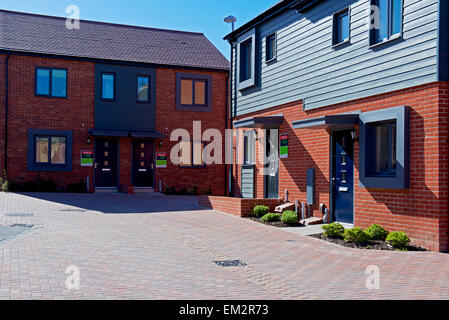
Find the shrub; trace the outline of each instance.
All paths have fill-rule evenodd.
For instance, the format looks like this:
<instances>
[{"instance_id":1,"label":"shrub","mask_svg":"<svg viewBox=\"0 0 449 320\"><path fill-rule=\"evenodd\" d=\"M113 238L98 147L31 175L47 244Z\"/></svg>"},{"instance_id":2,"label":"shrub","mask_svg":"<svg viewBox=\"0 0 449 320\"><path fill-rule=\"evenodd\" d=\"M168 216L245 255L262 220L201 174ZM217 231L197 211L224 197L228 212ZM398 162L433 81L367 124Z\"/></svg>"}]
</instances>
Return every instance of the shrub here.
<instances>
[{"instance_id":1,"label":"shrub","mask_svg":"<svg viewBox=\"0 0 449 320\"><path fill-rule=\"evenodd\" d=\"M294 211L284 211L281 218L282 222L286 223L287 224L294 224L298 222L298 216L296 212Z\"/></svg>"},{"instance_id":2,"label":"shrub","mask_svg":"<svg viewBox=\"0 0 449 320\"><path fill-rule=\"evenodd\" d=\"M343 234L344 240L346 242L363 243L370 239L369 238L367 234L360 228L357 227L355 228L345 230Z\"/></svg>"},{"instance_id":3,"label":"shrub","mask_svg":"<svg viewBox=\"0 0 449 320\"><path fill-rule=\"evenodd\" d=\"M377 224L373 224L373 225L366 229L365 232L369 238L370 240L374 240L385 241L385 240L388 235L388 231L387 231L381 226Z\"/></svg>"},{"instance_id":4,"label":"shrub","mask_svg":"<svg viewBox=\"0 0 449 320\"><path fill-rule=\"evenodd\" d=\"M410 243L410 238L403 232L393 232L389 233L385 241L396 249L402 250L407 248Z\"/></svg>"},{"instance_id":5,"label":"shrub","mask_svg":"<svg viewBox=\"0 0 449 320\"><path fill-rule=\"evenodd\" d=\"M273 213L268 213L262 217L262 221L266 223L268 222L272 222L279 221L281 220L281 216L279 214Z\"/></svg>"},{"instance_id":6,"label":"shrub","mask_svg":"<svg viewBox=\"0 0 449 320\"><path fill-rule=\"evenodd\" d=\"M8 181L5 177L5 179L0 177L0 192L8 192L9 190L9 186L8 188L9 184Z\"/></svg>"},{"instance_id":7,"label":"shrub","mask_svg":"<svg viewBox=\"0 0 449 320\"><path fill-rule=\"evenodd\" d=\"M256 217L262 217L267 214L269 213L269 207L265 206L258 205L254 207L253 211L253 215Z\"/></svg>"},{"instance_id":8,"label":"shrub","mask_svg":"<svg viewBox=\"0 0 449 320\"><path fill-rule=\"evenodd\" d=\"M343 226L341 224L337 223L331 223L333 224L323 225L322 228L324 231L324 236L330 238L336 238L334 239L342 238L345 230Z\"/></svg>"}]
</instances>

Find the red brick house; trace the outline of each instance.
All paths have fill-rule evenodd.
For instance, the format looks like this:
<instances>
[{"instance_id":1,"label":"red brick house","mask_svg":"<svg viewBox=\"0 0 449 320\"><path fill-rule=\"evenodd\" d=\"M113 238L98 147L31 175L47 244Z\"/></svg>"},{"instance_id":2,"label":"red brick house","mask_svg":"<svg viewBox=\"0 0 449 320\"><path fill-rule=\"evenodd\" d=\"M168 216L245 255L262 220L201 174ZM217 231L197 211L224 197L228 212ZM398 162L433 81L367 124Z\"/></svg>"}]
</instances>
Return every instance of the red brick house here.
<instances>
[{"instance_id":1,"label":"red brick house","mask_svg":"<svg viewBox=\"0 0 449 320\"><path fill-rule=\"evenodd\" d=\"M231 111L233 127L242 131L240 138L235 140L235 148L244 151L243 163L234 158L231 191L236 199L209 198L213 207L236 214L247 214L255 203L267 203L273 206L288 195L288 201L298 202L300 214L305 207L305 215L321 217L328 211L328 220L351 224L358 227L367 227L374 223L381 224L390 231L405 231L411 238L413 243L435 251L449 251L449 44L449 21L443 13L449 8L447 2L440 0L390 0L386 1L368 0L349 1L333 0L283 0L225 37L231 45ZM266 139L267 133L274 129L270 137Z\"/></svg>"},{"instance_id":2,"label":"red brick house","mask_svg":"<svg viewBox=\"0 0 449 320\"><path fill-rule=\"evenodd\" d=\"M79 29L67 30L65 18L60 18L0 10L0 104L0 171L5 172L9 182L22 183L39 179L52 179L61 190L75 183L87 183L90 191L102 189L120 189L126 192L137 189L158 191L162 188L197 188L218 195L225 194L225 171L222 165L203 166L201 162L184 161L182 165L174 165L170 160L170 150L178 141L169 141L173 129L182 128L192 133L193 121L201 121L202 130L213 128L224 131L226 124L227 89L229 62L203 34L121 25L81 20Z\"/></svg>"}]
</instances>

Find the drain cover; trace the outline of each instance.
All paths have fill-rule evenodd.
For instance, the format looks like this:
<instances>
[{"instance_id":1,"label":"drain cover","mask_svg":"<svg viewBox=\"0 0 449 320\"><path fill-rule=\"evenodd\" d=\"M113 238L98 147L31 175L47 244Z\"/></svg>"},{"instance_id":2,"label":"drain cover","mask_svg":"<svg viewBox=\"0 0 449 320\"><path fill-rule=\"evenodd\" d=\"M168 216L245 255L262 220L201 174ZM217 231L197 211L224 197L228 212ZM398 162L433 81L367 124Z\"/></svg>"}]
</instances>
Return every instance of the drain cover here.
<instances>
[{"instance_id":1,"label":"drain cover","mask_svg":"<svg viewBox=\"0 0 449 320\"><path fill-rule=\"evenodd\" d=\"M63 212L79 212L81 213L88 212L88 210L78 209L66 209L62 210L59 211Z\"/></svg>"},{"instance_id":2,"label":"drain cover","mask_svg":"<svg viewBox=\"0 0 449 320\"><path fill-rule=\"evenodd\" d=\"M11 227L16 227L27 228L31 228L35 225L27 224L13 224L15 225L11 225Z\"/></svg>"},{"instance_id":3,"label":"drain cover","mask_svg":"<svg viewBox=\"0 0 449 320\"><path fill-rule=\"evenodd\" d=\"M234 267L243 266L247 266L247 264L239 260L225 260L223 261L215 261L213 262L222 267Z\"/></svg>"},{"instance_id":4,"label":"drain cover","mask_svg":"<svg viewBox=\"0 0 449 320\"><path fill-rule=\"evenodd\" d=\"M34 216L34 214L28 213L6 213L5 216L12 217L30 217Z\"/></svg>"}]
</instances>

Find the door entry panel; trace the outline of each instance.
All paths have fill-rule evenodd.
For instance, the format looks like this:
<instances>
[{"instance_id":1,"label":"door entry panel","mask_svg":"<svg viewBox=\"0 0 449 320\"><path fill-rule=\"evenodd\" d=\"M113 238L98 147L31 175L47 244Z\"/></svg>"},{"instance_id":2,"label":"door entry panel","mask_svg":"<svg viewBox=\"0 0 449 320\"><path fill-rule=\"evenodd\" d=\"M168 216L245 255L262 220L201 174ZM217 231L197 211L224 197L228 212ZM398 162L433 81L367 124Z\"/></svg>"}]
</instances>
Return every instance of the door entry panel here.
<instances>
[{"instance_id":1,"label":"door entry panel","mask_svg":"<svg viewBox=\"0 0 449 320\"><path fill-rule=\"evenodd\" d=\"M333 146L332 150L333 154L333 174L332 178L333 196L333 200L334 204L333 208L334 214L334 219L339 222L348 223L352 224L354 212L353 213L354 171L353 162L354 150L354 145L349 131L333 132Z\"/></svg>"},{"instance_id":2,"label":"door entry panel","mask_svg":"<svg viewBox=\"0 0 449 320\"><path fill-rule=\"evenodd\" d=\"M154 166L153 147L153 141L133 141L133 183L135 187L153 187Z\"/></svg>"},{"instance_id":3,"label":"door entry panel","mask_svg":"<svg viewBox=\"0 0 449 320\"><path fill-rule=\"evenodd\" d=\"M96 187L117 187L117 141L112 139L104 140L96 140L95 147L95 183Z\"/></svg>"}]
</instances>

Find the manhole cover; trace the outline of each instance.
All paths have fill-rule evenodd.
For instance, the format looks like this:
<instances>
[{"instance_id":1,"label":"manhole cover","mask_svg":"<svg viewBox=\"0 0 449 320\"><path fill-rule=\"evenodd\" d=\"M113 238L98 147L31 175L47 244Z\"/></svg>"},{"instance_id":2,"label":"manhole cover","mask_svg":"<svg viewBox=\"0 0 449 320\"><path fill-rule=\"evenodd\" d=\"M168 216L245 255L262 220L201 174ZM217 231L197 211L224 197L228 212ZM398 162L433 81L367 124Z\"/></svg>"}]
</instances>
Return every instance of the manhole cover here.
<instances>
[{"instance_id":1,"label":"manhole cover","mask_svg":"<svg viewBox=\"0 0 449 320\"><path fill-rule=\"evenodd\" d=\"M222 267L234 267L243 266L247 266L247 264L239 260L226 260L224 261L215 261L213 262Z\"/></svg>"},{"instance_id":2,"label":"manhole cover","mask_svg":"<svg viewBox=\"0 0 449 320\"><path fill-rule=\"evenodd\" d=\"M34 214L28 213L6 213L5 216L10 217L30 217L34 216Z\"/></svg>"},{"instance_id":3,"label":"manhole cover","mask_svg":"<svg viewBox=\"0 0 449 320\"><path fill-rule=\"evenodd\" d=\"M27 228L31 228L35 225L27 224L13 224L15 225L11 225L11 227L16 227Z\"/></svg>"}]
</instances>

